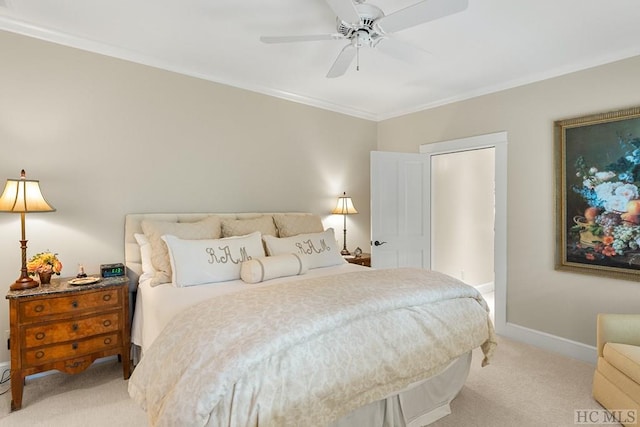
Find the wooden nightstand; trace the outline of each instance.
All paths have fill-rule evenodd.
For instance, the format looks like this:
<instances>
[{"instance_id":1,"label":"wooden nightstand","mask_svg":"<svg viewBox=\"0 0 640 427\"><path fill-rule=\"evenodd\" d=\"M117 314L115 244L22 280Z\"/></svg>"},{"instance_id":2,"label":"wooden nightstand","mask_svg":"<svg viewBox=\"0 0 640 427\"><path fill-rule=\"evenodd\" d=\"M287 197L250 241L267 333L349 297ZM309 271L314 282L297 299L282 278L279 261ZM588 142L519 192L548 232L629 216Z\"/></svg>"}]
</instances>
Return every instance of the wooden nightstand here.
<instances>
[{"instance_id":1,"label":"wooden nightstand","mask_svg":"<svg viewBox=\"0 0 640 427\"><path fill-rule=\"evenodd\" d=\"M362 253L359 257L351 256L345 256L345 258L349 263L356 264L364 266L371 267L371 254L367 253Z\"/></svg>"},{"instance_id":2,"label":"wooden nightstand","mask_svg":"<svg viewBox=\"0 0 640 427\"><path fill-rule=\"evenodd\" d=\"M102 279L95 284L75 286L69 284L68 279L53 279L50 284L27 290L9 291L6 296L10 304L10 331L12 410L21 409L25 376L54 369L73 374L84 370L99 358L118 354L122 362L124 379L130 378L130 349L129 292L127 276Z\"/></svg>"}]
</instances>

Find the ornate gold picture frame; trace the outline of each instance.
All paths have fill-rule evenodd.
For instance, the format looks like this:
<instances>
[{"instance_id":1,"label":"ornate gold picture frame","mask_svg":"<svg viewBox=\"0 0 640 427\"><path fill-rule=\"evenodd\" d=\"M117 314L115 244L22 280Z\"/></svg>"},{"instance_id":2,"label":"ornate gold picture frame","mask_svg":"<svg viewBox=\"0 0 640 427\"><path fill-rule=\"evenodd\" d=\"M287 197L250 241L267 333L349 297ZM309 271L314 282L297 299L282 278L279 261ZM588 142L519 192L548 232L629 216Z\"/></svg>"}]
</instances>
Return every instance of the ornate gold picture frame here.
<instances>
[{"instance_id":1,"label":"ornate gold picture frame","mask_svg":"<svg viewBox=\"0 0 640 427\"><path fill-rule=\"evenodd\" d=\"M569 119L554 122L556 168L556 269L640 281L640 106L628 109Z\"/></svg>"}]
</instances>

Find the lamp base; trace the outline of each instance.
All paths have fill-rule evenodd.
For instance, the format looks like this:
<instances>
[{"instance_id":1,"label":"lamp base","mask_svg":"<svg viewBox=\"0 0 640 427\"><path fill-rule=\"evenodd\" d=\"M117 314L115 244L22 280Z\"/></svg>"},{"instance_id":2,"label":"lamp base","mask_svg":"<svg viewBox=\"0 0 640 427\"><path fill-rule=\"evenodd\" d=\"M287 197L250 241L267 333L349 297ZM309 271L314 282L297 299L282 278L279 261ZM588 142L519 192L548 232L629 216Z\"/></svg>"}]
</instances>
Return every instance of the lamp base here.
<instances>
[{"instance_id":1,"label":"lamp base","mask_svg":"<svg viewBox=\"0 0 640 427\"><path fill-rule=\"evenodd\" d=\"M34 288L39 286L38 282L29 277L22 277L18 279L10 286L10 290L15 291L20 290L24 290Z\"/></svg>"},{"instance_id":2,"label":"lamp base","mask_svg":"<svg viewBox=\"0 0 640 427\"><path fill-rule=\"evenodd\" d=\"M351 254L347 249L343 249L342 251L341 249L341 255L345 256L346 255L351 255Z\"/></svg>"}]
</instances>

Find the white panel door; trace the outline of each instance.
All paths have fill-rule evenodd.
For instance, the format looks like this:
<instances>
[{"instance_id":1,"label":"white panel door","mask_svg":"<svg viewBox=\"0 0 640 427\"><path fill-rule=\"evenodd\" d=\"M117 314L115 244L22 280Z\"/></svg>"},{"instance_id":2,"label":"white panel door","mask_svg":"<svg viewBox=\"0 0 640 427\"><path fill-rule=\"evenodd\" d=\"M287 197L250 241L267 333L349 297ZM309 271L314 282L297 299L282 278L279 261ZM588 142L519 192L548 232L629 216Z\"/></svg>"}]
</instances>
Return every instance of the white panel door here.
<instances>
[{"instance_id":1,"label":"white panel door","mask_svg":"<svg viewBox=\"0 0 640 427\"><path fill-rule=\"evenodd\" d=\"M372 267L379 268L415 267L429 269L430 265L430 164L429 155L413 153L375 152L371 153L371 205Z\"/></svg>"}]
</instances>

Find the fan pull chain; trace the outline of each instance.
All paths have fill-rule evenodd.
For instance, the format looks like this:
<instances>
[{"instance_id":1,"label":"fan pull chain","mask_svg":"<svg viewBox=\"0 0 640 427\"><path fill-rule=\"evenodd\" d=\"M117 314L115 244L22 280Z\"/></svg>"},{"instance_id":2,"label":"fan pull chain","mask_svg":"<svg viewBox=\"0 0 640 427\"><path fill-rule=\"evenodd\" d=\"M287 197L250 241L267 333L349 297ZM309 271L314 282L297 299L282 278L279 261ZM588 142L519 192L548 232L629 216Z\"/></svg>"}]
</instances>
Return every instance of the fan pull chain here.
<instances>
[{"instance_id":1,"label":"fan pull chain","mask_svg":"<svg viewBox=\"0 0 640 427\"><path fill-rule=\"evenodd\" d=\"M359 44L357 44L356 47L356 70L359 71Z\"/></svg>"}]
</instances>

